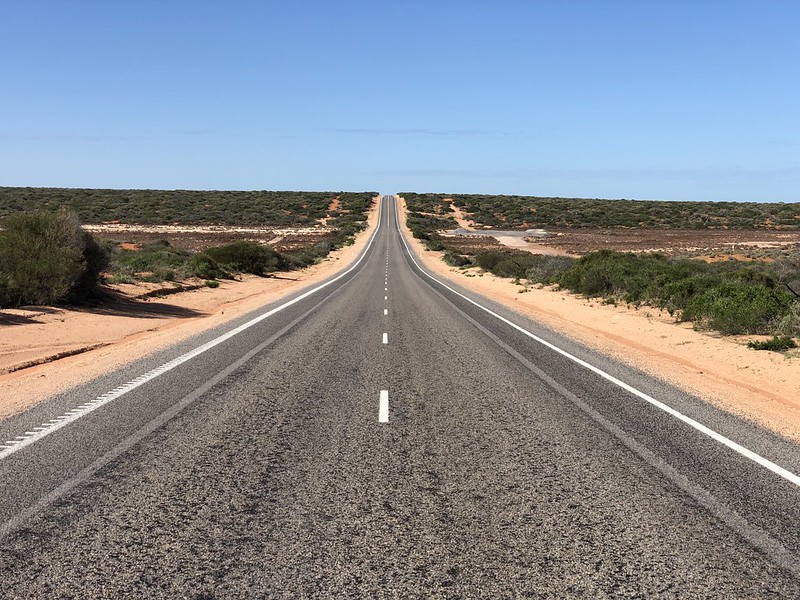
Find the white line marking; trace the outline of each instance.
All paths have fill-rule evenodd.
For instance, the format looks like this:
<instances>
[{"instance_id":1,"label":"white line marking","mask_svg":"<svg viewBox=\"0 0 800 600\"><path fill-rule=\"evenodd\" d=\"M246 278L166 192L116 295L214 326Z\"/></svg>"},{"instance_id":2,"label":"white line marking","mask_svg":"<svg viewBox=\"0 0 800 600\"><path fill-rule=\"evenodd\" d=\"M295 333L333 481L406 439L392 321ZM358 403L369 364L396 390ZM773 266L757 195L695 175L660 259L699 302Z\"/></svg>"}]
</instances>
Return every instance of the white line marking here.
<instances>
[{"instance_id":1,"label":"white line marking","mask_svg":"<svg viewBox=\"0 0 800 600\"><path fill-rule=\"evenodd\" d=\"M598 368L530 332L466 296L426 272L415 259L403 235L401 239L410 258L420 271L424 275L461 298L508 325L528 337L623 389L663 411L743 456L762 466L782 478L800 487L800 477L699 422ZM399 217L395 211L396 226L400 231Z\"/></svg>"},{"instance_id":2,"label":"white line marking","mask_svg":"<svg viewBox=\"0 0 800 600\"><path fill-rule=\"evenodd\" d=\"M379 410L379 414L378 421L381 423L388 423L389 417L388 390L381 390L380 393Z\"/></svg>"},{"instance_id":3,"label":"white line marking","mask_svg":"<svg viewBox=\"0 0 800 600\"><path fill-rule=\"evenodd\" d=\"M388 315L388 309L386 308L385 307L383 312L384 316Z\"/></svg>"},{"instance_id":4,"label":"white line marking","mask_svg":"<svg viewBox=\"0 0 800 600\"><path fill-rule=\"evenodd\" d=\"M388 296L384 296L384 299L385 301L388 300Z\"/></svg>"},{"instance_id":5,"label":"white line marking","mask_svg":"<svg viewBox=\"0 0 800 600\"><path fill-rule=\"evenodd\" d=\"M383 210L383 202L379 208L378 225L361 255L349 268L334 278L301 294L293 299L270 310L224 334L110 391L99 396L87 404L86 408L73 409L43 424L41 429L29 435L17 436L14 440L5 442L5 446L0 446L0 460L38 441L71 423L139 387L165 373L170 371L261 322L273 315L297 303L346 276L356 268L364 259L381 229L381 218Z\"/></svg>"},{"instance_id":6,"label":"white line marking","mask_svg":"<svg viewBox=\"0 0 800 600\"><path fill-rule=\"evenodd\" d=\"M382 343L384 344L388 344L388 333L384 332L382 338Z\"/></svg>"}]
</instances>

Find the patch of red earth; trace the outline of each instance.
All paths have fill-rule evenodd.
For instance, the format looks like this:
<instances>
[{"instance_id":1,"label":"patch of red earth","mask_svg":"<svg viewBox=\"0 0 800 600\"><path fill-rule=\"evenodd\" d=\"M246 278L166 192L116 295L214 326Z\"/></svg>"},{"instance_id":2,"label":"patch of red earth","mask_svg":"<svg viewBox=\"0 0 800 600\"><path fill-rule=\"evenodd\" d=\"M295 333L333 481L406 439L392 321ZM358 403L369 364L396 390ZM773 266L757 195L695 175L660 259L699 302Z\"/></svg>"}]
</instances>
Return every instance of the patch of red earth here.
<instances>
[{"instance_id":1,"label":"patch of red earth","mask_svg":"<svg viewBox=\"0 0 800 600\"><path fill-rule=\"evenodd\" d=\"M475 229L476 225L473 221L469 219L465 213L459 207L454 204L453 199L449 198L445 198L444 201L449 203L455 219L459 226L459 227L467 229Z\"/></svg>"},{"instance_id":2,"label":"patch of red earth","mask_svg":"<svg viewBox=\"0 0 800 600\"><path fill-rule=\"evenodd\" d=\"M327 209L327 216L319 220L319 221L323 226L327 226L329 220L332 218L331 213L339 210L340 204L340 197L336 196L330 203Z\"/></svg>"}]
</instances>

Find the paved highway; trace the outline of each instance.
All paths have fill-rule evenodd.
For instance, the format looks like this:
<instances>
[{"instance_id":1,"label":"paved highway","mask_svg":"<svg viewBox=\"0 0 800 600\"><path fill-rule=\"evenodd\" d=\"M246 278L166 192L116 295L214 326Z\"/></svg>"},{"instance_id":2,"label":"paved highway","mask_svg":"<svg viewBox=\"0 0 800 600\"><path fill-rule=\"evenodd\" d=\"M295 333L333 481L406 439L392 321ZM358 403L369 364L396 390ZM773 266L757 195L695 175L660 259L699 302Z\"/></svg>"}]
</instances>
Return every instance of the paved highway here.
<instances>
[{"instance_id":1,"label":"paved highway","mask_svg":"<svg viewBox=\"0 0 800 600\"><path fill-rule=\"evenodd\" d=\"M0 425L0 598L163 597L167 598L348 597L800 598L800 447L577 344L450 283L437 282L417 264L397 227L396 197L383 196L379 229L357 265L326 283L48 401Z\"/></svg>"}]
</instances>

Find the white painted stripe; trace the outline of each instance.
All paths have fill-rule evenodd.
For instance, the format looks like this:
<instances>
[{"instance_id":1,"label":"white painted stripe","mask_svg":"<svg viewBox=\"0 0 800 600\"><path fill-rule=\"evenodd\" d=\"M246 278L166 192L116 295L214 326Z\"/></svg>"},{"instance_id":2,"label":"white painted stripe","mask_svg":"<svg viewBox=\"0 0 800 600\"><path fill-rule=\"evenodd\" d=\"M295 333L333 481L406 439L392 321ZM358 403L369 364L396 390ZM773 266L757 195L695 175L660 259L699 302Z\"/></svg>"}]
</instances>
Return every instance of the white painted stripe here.
<instances>
[{"instance_id":1,"label":"white painted stripe","mask_svg":"<svg viewBox=\"0 0 800 600\"><path fill-rule=\"evenodd\" d=\"M388 300L388 296L384 296L384 299L385 301Z\"/></svg>"},{"instance_id":2,"label":"white painted stripe","mask_svg":"<svg viewBox=\"0 0 800 600\"><path fill-rule=\"evenodd\" d=\"M382 338L382 343L384 344L388 344L388 333L384 332Z\"/></svg>"},{"instance_id":3,"label":"white painted stripe","mask_svg":"<svg viewBox=\"0 0 800 600\"><path fill-rule=\"evenodd\" d=\"M418 263L405 240L405 236L401 234L401 239L411 260L424 275L451 292L530 338L579 365L652 405L763 467L782 478L800 487L800 476L778 465L686 415L583 360L539 337L457 291L428 273ZM400 230L399 219L395 211L395 217L396 227Z\"/></svg>"},{"instance_id":4,"label":"white painted stripe","mask_svg":"<svg viewBox=\"0 0 800 600\"><path fill-rule=\"evenodd\" d=\"M384 308L383 315L384 313L384 316L388 315L388 309Z\"/></svg>"},{"instance_id":5,"label":"white painted stripe","mask_svg":"<svg viewBox=\"0 0 800 600\"><path fill-rule=\"evenodd\" d=\"M71 423L139 387L165 373L170 371L228 340L279 312L301 301L341 279L357 268L367 254L381 229L381 218L383 211L383 202L379 208L378 226L358 259L346 270L334 278L309 290L290 300L262 314L218 337L132 380L127 383L97 397L84 409L73 409L43 424L42 429L29 436L17 436L19 441L9 448L11 442L7 442L5 447L0 447L0 460L38 441Z\"/></svg>"},{"instance_id":6,"label":"white painted stripe","mask_svg":"<svg viewBox=\"0 0 800 600\"><path fill-rule=\"evenodd\" d=\"M388 423L389 417L389 403L388 390L381 390L380 393L379 408L379 412L378 421L381 423Z\"/></svg>"}]
</instances>

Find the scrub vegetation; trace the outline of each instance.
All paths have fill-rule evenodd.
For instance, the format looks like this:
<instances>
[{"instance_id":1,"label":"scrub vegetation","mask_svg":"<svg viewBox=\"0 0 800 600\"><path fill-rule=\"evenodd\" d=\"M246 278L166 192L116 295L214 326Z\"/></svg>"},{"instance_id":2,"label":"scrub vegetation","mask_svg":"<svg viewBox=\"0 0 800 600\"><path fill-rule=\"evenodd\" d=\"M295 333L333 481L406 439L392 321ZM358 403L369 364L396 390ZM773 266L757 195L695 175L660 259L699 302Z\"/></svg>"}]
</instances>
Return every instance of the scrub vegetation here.
<instances>
[{"instance_id":1,"label":"scrub vegetation","mask_svg":"<svg viewBox=\"0 0 800 600\"><path fill-rule=\"evenodd\" d=\"M276 191L200 191L178 190L105 190L101 189L0 187L0 218L20 213L38 210L55 211L63 208L75 213L83 223L117 222L136 224L159 224L295 227L314 226L325 216L332 198L339 196L341 200L341 214L335 216L347 222L346 215L363 215L364 207L369 205L374 193L351 193Z\"/></svg>"},{"instance_id":2,"label":"scrub vegetation","mask_svg":"<svg viewBox=\"0 0 800 600\"><path fill-rule=\"evenodd\" d=\"M336 248L352 243L353 235L365 228L374 193L261 192L163 192L148 190L71 190L36 188L0 188L0 307L101 301L106 297L103 283L176 282L199 277L212 286L215 280L247 273L262 276L304 267L315 263ZM175 247L168 239L156 239L139 244L95 237L82 229L81 221L123 220L128 223L163 223L164 219L181 224L211 224L318 227L318 232L280 250L253 240L238 239L229 243L194 249ZM335 198L336 210L329 210ZM323 218L326 226L318 226Z\"/></svg>"},{"instance_id":3,"label":"scrub vegetation","mask_svg":"<svg viewBox=\"0 0 800 600\"><path fill-rule=\"evenodd\" d=\"M445 218L450 211L449 200L465 212L480 226L515 229L557 227L576 228L615 227L665 229L767 229L800 230L800 203L712 202L649 201L537 197L504 195L471 195L419 194L407 193L402 195L413 212L434 213Z\"/></svg>"},{"instance_id":4,"label":"scrub vegetation","mask_svg":"<svg viewBox=\"0 0 800 600\"><path fill-rule=\"evenodd\" d=\"M514 278L518 283L551 285L590 297L602 298L605 302L654 307L668 311L678 321L690 321L696 328L713 330L725 334L763 334L777 336L752 347L774 350L789 349L794 337L800 336L800 250L783 251L775 261L728 261L710 262L649 252L637 253L602 250L588 253L578 258L532 254L524 251L459 243L459 239L440 236L440 231L453 228L449 197L479 224L497 227L543 227L552 224L582 226L629 226L659 228L684 227L763 227L798 228L800 205L729 203L647 202L528 198L505 196L449 196L430 194L401 194L407 201L409 226L414 236L425 241L429 249L444 250L443 258L448 264L465 269L476 267L500 277Z\"/></svg>"}]
</instances>

